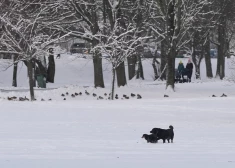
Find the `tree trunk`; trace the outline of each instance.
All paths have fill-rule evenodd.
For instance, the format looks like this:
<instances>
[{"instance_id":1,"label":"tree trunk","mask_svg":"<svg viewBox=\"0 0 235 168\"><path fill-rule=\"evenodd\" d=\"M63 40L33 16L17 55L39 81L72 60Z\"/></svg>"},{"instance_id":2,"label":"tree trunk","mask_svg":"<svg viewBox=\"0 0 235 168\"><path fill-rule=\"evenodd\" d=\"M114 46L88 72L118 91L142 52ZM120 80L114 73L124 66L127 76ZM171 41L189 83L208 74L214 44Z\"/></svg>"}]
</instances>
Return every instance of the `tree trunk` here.
<instances>
[{"instance_id":1,"label":"tree trunk","mask_svg":"<svg viewBox=\"0 0 235 168\"><path fill-rule=\"evenodd\" d=\"M12 85L13 87L17 87L17 76L18 62L16 62L17 58L17 57L15 54L13 57L14 61L13 66L14 64L13 73L13 80Z\"/></svg>"},{"instance_id":2,"label":"tree trunk","mask_svg":"<svg viewBox=\"0 0 235 168\"><path fill-rule=\"evenodd\" d=\"M133 79L133 78L135 75L136 71L135 71L137 59L136 60L136 55L133 55L127 58L128 65L128 68L129 80Z\"/></svg>"},{"instance_id":3,"label":"tree trunk","mask_svg":"<svg viewBox=\"0 0 235 168\"><path fill-rule=\"evenodd\" d=\"M114 94L115 88L115 68L113 64L112 66L112 82L111 95L110 99L113 100L114 100L114 96L115 92Z\"/></svg>"},{"instance_id":4,"label":"tree trunk","mask_svg":"<svg viewBox=\"0 0 235 168\"><path fill-rule=\"evenodd\" d=\"M36 87L36 64L34 60L32 58L33 71L33 79L34 87Z\"/></svg>"},{"instance_id":5,"label":"tree trunk","mask_svg":"<svg viewBox=\"0 0 235 168\"><path fill-rule=\"evenodd\" d=\"M211 62L210 49L210 45L209 36L205 44L205 59L206 69L206 73L208 78L213 78L212 66Z\"/></svg>"},{"instance_id":6,"label":"tree trunk","mask_svg":"<svg viewBox=\"0 0 235 168\"><path fill-rule=\"evenodd\" d=\"M172 49L171 47L169 54L168 52L167 63L167 68L166 77L167 81L166 83L166 87L167 89L170 85L174 91L175 74L175 60L176 50L174 46L172 46Z\"/></svg>"},{"instance_id":7,"label":"tree trunk","mask_svg":"<svg viewBox=\"0 0 235 168\"><path fill-rule=\"evenodd\" d=\"M201 79L200 74L200 67L201 61L203 57L204 53L204 46L201 46L201 52L197 54L196 54L195 50L196 52L196 46L195 48L196 44L194 42L193 44L192 55L192 59L195 66L195 73L196 79Z\"/></svg>"},{"instance_id":8,"label":"tree trunk","mask_svg":"<svg viewBox=\"0 0 235 168\"><path fill-rule=\"evenodd\" d=\"M158 62L155 56L154 57L152 62L152 66L154 71L154 80L156 80L160 77L159 66L160 63ZM156 66L156 64L157 64L157 65Z\"/></svg>"},{"instance_id":9,"label":"tree trunk","mask_svg":"<svg viewBox=\"0 0 235 168\"><path fill-rule=\"evenodd\" d=\"M34 87L33 89L34 84L33 75L33 67L32 60L31 59L27 61L28 67L27 65L28 73L29 81L30 95L31 101L34 101L35 100L34 91Z\"/></svg>"},{"instance_id":10,"label":"tree trunk","mask_svg":"<svg viewBox=\"0 0 235 168\"><path fill-rule=\"evenodd\" d=\"M54 55L51 55L50 53L48 60L49 58L49 63L47 71L47 82L54 83L55 71L55 66Z\"/></svg>"},{"instance_id":11,"label":"tree trunk","mask_svg":"<svg viewBox=\"0 0 235 168\"><path fill-rule=\"evenodd\" d=\"M166 88L167 90L169 86L174 91L175 73L175 65L176 49L176 40L175 38L177 34L178 36L179 26L177 26L175 25L179 23L176 23L175 17L177 9L176 3L175 1L171 1L167 10L167 18L166 22L167 36L167 45L169 48L167 54L167 68L166 77L167 81L166 82ZM178 22L180 21L178 17Z\"/></svg>"},{"instance_id":12,"label":"tree trunk","mask_svg":"<svg viewBox=\"0 0 235 168\"><path fill-rule=\"evenodd\" d=\"M127 84L125 70L125 65L123 60L122 64L121 62L117 68L116 67L117 81L118 87L123 86L125 86Z\"/></svg>"},{"instance_id":13,"label":"tree trunk","mask_svg":"<svg viewBox=\"0 0 235 168\"><path fill-rule=\"evenodd\" d=\"M140 79L140 77L143 81L144 80L144 76L142 62L140 54L137 54L137 66L136 79Z\"/></svg>"},{"instance_id":14,"label":"tree trunk","mask_svg":"<svg viewBox=\"0 0 235 168\"><path fill-rule=\"evenodd\" d=\"M222 17L219 25L218 26L218 43L219 41L218 49L217 64L216 77L220 77L221 81L225 76L225 54L226 48L225 50L226 42L226 27L225 29L226 22L224 17Z\"/></svg>"},{"instance_id":15,"label":"tree trunk","mask_svg":"<svg viewBox=\"0 0 235 168\"><path fill-rule=\"evenodd\" d=\"M166 54L166 44L165 40L162 40L161 45L161 66L160 64L161 74L162 72L160 79L162 80L166 80L166 73L165 69L167 61L166 63L166 59L167 57Z\"/></svg>"},{"instance_id":16,"label":"tree trunk","mask_svg":"<svg viewBox=\"0 0 235 168\"><path fill-rule=\"evenodd\" d=\"M195 48L193 47L192 55L192 59L195 66L195 75L196 79L200 79L200 65L199 56L197 56L195 52Z\"/></svg>"},{"instance_id":17,"label":"tree trunk","mask_svg":"<svg viewBox=\"0 0 235 168\"><path fill-rule=\"evenodd\" d=\"M93 55L93 59L94 71L94 82L95 88L99 87L103 88L105 87L104 84L103 74L102 65L102 60L101 53L97 50L96 50Z\"/></svg>"}]
</instances>

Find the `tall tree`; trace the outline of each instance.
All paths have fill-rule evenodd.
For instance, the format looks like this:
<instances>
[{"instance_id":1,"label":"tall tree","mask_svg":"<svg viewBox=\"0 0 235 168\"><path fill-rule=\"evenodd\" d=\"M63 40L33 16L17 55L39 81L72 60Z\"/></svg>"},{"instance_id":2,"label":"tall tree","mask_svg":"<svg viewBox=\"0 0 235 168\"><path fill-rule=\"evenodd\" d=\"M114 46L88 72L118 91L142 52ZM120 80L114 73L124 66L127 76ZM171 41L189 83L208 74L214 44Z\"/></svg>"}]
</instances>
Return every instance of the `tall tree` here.
<instances>
[{"instance_id":1,"label":"tall tree","mask_svg":"<svg viewBox=\"0 0 235 168\"><path fill-rule=\"evenodd\" d=\"M200 13L204 5L207 4L207 0L166 0L164 1L160 0L156 0L155 7L157 15L155 17L160 19L164 23L163 29L160 27L154 27L153 30L155 33L162 37L165 42L164 43L167 49L166 54L166 64L167 68L166 75L167 82L166 83L167 90L169 87L174 90L175 70L175 58L178 52L183 46L189 42L189 39L187 39L187 33L192 26L192 24L197 15ZM156 23L159 24L159 21Z\"/></svg>"},{"instance_id":2,"label":"tall tree","mask_svg":"<svg viewBox=\"0 0 235 168\"><path fill-rule=\"evenodd\" d=\"M37 0L33 1L25 0L9 0L2 4L5 10L4 14L0 14L1 30L1 34L0 41L1 45L5 47L5 52L15 53L18 57L18 59L23 61L26 63L28 72L30 93L31 101L35 100L34 89L34 76L33 65L34 59L46 52L48 45L56 41L60 38L60 34L55 31L49 35L45 33L46 25L44 20L50 20L51 10L48 10L48 8L51 4L47 1L43 0Z\"/></svg>"},{"instance_id":3,"label":"tall tree","mask_svg":"<svg viewBox=\"0 0 235 168\"><path fill-rule=\"evenodd\" d=\"M229 21L234 20L235 19L234 14L235 1L231 0L216 0L214 3L215 9L218 10L219 15L217 25L218 25L217 29L218 39L218 49L217 64L216 77L218 77L222 80L225 76L225 58L228 54L229 44L228 46L229 41L228 32L228 25Z\"/></svg>"}]
</instances>

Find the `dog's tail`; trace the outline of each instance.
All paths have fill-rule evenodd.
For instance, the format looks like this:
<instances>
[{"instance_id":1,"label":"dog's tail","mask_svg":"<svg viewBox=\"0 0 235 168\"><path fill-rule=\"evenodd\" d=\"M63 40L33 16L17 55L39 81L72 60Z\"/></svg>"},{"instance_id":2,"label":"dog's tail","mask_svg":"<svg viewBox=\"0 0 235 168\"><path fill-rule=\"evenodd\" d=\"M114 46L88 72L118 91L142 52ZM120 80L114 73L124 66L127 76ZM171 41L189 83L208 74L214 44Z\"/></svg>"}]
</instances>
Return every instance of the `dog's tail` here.
<instances>
[{"instance_id":1,"label":"dog's tail","mask_svg":"<svg viewBox=\"0 0 235 168\"><path fill-rule=\"evenodd\" d=\"M168 127L173 130L175 128L171 125Z\"/></svg>"}]
</instances>

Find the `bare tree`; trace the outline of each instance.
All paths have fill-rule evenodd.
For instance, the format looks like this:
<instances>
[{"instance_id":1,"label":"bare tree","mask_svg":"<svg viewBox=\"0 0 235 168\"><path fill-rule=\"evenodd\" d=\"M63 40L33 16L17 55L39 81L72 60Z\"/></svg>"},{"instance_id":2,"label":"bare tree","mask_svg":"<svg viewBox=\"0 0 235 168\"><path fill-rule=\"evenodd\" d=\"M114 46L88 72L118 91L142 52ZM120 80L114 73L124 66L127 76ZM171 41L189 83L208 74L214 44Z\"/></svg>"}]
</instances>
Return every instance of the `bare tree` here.
<instances>
[{"instance_id":1,"label":"bare tree","mask_svg":"<svg viewBox=\"0 0 235 168\"><path fill-rule=\"evenodd\" d=\"M168 0L164 1L160 0L156 0L156 3L153 3L156 10L157 15L155 17L160 19L160 20L165 25L162 27L153 27L153 31L164 39L164 47L165 45L167 50L166 53L166 58L167 56L166 63L167 67L166 76L167 81L166 84L166 88L170 87L170 88L174 90L175 70L175 58L178 52L183 46L189 42L189 40L187 37L187 33L192 26L193 21L207 3L207 0Z\"/></svg>"},{"instance_id":2,"label":"bare tree","mask_svg":"<svg viewBox=\"0 0 235 168\"><path fill-rule=\"evenodd\" d=\"M18 60L24 61L27 66L28 75L29 79L29 84L31 101L35 100L34 89L33 90L34 84L34 76L33 63L38 57L42 55L41 53L46 53L47 47L51 44L56 41L60 38L60 34L55 31L49 35L45 33L45 26L43 21L48 14L48 2L41 0L36 1L32 2L27 0L23 1L9 0L7 3L8 10L4 13L0 15L1 30L1 34L0 41L1 45L5 47L5 50L1 52L7 52L12 53L17 55ZM7 4L3 3L1 4L5 6Z\"/></svg>"},{"instance_id":3,"label":"bare tree","mask_svg":"<svg viewBox=\"0 0 235 168\"><path fill-rule=\"evenodd\" d=\"M112 28L106 29L106 34L101 37L106 39L101 42L101 43L97 45L95 49L98 49L103 52L109 57L105 58L111 63L112 67L112 77L111 96L111 100L115 99L114 98L115 79L116 77L115 73L119 73L117 69L118 69L123 62L129 57L136 53L136 48L140 45L142 40L143 40L148 37L139 37L137 31L136 27L131 23L130 22L124 30L120 24L120 20L118 17L115 21L115 23Z\"/></svg>"}]
</instances>

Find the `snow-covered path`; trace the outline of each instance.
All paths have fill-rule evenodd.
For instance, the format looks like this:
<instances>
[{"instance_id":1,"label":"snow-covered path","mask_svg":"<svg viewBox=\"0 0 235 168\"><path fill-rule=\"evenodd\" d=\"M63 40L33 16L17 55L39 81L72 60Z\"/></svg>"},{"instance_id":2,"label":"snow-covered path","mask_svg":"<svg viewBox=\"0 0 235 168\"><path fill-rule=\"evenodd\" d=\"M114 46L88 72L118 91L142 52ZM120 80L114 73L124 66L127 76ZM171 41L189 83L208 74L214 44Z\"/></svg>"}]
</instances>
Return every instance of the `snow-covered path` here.
<instances>
[{"instance_id":1,"label":"snow-covered path","mask_svg":"<svg viewBox=\"0 0 235 168\"><path fill-rule=\"evenodd\" d=\"M169 168L173 167L188 168L208 167L219 168L223 167L230 168L235 167L235 136L234 132L235 128L235 103L235 98L215 98L210 97L206 98L185 99L183 98L172 98L161 100L157 99L139 100L131 100L127 101L119 100L113 102L88 100L84 101L50 102L14 102L2 101L0 105L0 168L63 168L67 167L72 168L83 167L121 168L155 166L161 168ZM175 138L173 144L163 144L161 140L158 144L149 144L141 137L143 133L148 133L154 127L167 128L171 123L175 129Z\"/></svg>"}]
</instances>

